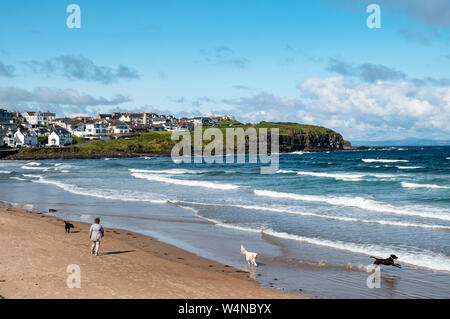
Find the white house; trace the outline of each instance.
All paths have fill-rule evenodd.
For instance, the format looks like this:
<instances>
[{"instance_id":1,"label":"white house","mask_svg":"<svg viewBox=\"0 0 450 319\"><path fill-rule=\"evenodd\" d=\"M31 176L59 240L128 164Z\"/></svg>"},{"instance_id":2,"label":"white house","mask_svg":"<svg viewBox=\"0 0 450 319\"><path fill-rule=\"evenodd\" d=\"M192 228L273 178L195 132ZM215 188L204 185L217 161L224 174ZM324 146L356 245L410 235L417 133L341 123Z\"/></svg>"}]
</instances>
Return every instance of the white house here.
<instances>
[{"instance_id":1,"label":"white house","mask_svg":"<svg viewBox=\"0 0 450 319\"><path fill-rule=\"evenodd\" d=\"M110 121L109 123L108 132L111 134L126 134L130 133L130 128L128 124L124 122L120 121Z\"/></svg>"},{"instance_id":2,"label":"white house","mask_svg":"<svg viewBox=\"0 0 450 319\"><path fill-rule=\"evenodd\" d=\"M106 135L108 134L108 126L106 122L104 121L89 121L85 123L84 124L84 131L78 131L78 130L73 132L75 136L82 137L92 137Z\"/></svg>"},{"instance_id":3,"label":"white house","mask_svg":"<svg viewBox=\"0 0 450 319\"><path fill-rule=\"evenodd\" d=\"M154 117L152 120L152 125L156 126L165 124L167 119L165 118L167 117Z\"/></svg>"},{"instance_id":4,"label":"white house","mask_svg":"<svg viewBox=\"0 0 450 319\"><path fill-rule=\"evenodd\" d=\"M23 117L29 124L37 126L48 126L48 125L53 123L56 117L55 113L47 112L35 112L28 111L24 112Z\"/></svg>"},{"instance_id":5,"label":"white house","mask_svg":"<svg viewBox=\"0 0 450 319\"><path fill-rule=\"evenodd\" d=\"M66 130L62 128L57 128L53 130L52 131L48 138L48 142L47 146L56 146L61 147L72 143L72 137L71 133Z\"/></svg>"},{"instance_id":6,"label":"white house","mask_svg":"<svg viewBox=\"0 0 450 319\"><path fill-rule=\"evenodd\" d=\"M14 144L16 147L20 147L31 146L33 147L38 145L38 139L36 133L30 130L27 131L19 129L14 133Z\"/></svg>"},{"instance_id":7,"label":"white house","mask_svg":"<svg viewBox=\"0 0 450 319\"><path fill-rule=\"evenodd\" d=\"M195 126L203 124L211 124L213 122L211 118L207 117L194 117L193 120Z\"/></svg>"},{"instance_id":8,"label":"white house","mask_svg":"<svg viewBox=\"0 0 450 319\"><path fill-rule=\"evenodd\" d=\"M15 147L14 142L14 135L11 130L8 130L5 135L3 139L4 145L11 147Z\"/></svg>"}]
</instances>

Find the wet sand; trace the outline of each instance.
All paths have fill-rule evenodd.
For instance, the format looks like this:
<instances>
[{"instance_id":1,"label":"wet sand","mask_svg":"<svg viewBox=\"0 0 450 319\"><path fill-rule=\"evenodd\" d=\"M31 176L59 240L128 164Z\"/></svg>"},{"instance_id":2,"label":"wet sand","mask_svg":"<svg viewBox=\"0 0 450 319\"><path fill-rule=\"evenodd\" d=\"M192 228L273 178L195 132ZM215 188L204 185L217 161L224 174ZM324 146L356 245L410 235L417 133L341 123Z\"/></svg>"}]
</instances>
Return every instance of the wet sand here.
<instances>
[{"instance_id":1,"label":"wet sand","mask_svg":"<svg viewBox=\"0 0 450 319\"><path fill-rule=\"evenodd\" d=\"M64 224L61 219L16 208L0 207L0 296L7 298L220 298L259 298L263 299L300 298L295 295L283 293L260 287L258 283L249 277L249 273L204 258L146 236L120 229L106 229L99 257L90 254L90 245L88 234L90 225L82 222L73 222L75 227L70 234L64 233ZM69 275L66 268L72 264L79 265L81 273L81 288L68 289L66 281Z\"/></svg>"}]
</instances>

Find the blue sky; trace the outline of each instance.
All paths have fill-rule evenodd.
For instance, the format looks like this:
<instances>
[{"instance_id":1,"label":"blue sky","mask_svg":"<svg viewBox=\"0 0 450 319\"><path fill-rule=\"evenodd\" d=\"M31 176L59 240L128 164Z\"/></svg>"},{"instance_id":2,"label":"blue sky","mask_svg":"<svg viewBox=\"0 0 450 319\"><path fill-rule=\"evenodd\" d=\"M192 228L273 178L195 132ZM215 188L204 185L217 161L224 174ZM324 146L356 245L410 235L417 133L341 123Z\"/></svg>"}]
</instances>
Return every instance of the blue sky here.
<instances>
[{"instance_id":1,"label":"blue sky","mask_svg":"<svg viewBox=\"0 0 450 319\"><path fill-rule=\"evenodd\" d=\"M448 139L450 135L450 2L443 0L423 1L419 0L377 1L354 0L280 1L249 0L229 1L213 0L167 1L32 1L19 0L0 3L0 106L11 109L40 109L57 111L58 116L104 112L117 110L154 111L184 115L223 113L235 115L241 122L274 121L290 121L327 126L340 132L348 139L373 140L413 137ZM369 29L366 24L368 3L377 3L381 9L381 29ZM81 7L81 29L68 29L66 7L73 2Z\"/></svg>"}]
</instances>

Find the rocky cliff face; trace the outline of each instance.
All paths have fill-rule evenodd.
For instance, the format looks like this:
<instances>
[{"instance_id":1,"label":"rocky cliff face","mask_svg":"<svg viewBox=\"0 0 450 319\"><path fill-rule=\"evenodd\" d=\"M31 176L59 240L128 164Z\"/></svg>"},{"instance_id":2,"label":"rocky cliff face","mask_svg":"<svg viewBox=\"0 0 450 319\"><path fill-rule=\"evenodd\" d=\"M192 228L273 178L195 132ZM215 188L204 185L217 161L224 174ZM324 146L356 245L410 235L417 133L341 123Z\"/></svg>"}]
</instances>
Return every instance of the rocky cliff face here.
<instances>
[{"instance_id":1,"label":"rocky cliff face","mask_svg":"<svg viewBox=\"0 0 450 319\"><path fill-rule=\"evenodd\" d=\"M280 147L280 152L285 153L299 151L310 151L314 152L329 151L344 150L344 140L342 136L338 133L316 134L318 135L299 133L301 134L294 134L288 135L280 135L279 141Z\"/></svg>"}]
</instances>

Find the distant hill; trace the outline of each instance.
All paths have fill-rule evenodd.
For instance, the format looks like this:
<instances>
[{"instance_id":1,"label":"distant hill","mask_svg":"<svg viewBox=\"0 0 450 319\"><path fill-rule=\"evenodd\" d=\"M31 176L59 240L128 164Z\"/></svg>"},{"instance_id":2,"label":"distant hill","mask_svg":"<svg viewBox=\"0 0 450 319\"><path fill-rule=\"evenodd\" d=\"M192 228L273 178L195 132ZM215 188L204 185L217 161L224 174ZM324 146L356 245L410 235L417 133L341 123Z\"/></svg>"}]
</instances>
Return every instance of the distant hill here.
<instances>
[{"instance_id":1,"label":"distant hill","mask_svg":"<svg viewBox=\"0 0 450 319\"><path fill-rule=\"evenodd\" d=\"M397 140L372 141L363 141L353 140L351 141L353 146L450 146L450 140L434 140L430 139L410 138L405 139Z\"/></svg>"}]
</instances>

